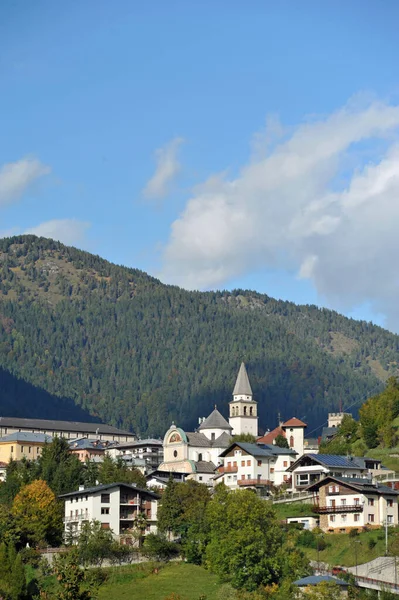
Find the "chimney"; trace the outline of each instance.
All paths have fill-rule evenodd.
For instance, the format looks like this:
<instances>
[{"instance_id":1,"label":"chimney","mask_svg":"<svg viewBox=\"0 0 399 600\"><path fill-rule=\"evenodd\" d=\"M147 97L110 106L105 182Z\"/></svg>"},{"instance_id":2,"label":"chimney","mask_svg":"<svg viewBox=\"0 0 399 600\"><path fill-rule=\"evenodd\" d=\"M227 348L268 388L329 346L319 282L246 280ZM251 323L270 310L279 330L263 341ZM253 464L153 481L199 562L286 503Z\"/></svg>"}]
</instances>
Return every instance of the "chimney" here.
<instances>
[{"instance_id":1,"label":"chimney","mask_svg":"<svg viewBox=\"0 0 399 600\"><path fill-rule=\"evenodd\" d=\"M83 485L79 485L79 491L83 491L85 488L85 486Z\"/></svg>"}]
</instances>

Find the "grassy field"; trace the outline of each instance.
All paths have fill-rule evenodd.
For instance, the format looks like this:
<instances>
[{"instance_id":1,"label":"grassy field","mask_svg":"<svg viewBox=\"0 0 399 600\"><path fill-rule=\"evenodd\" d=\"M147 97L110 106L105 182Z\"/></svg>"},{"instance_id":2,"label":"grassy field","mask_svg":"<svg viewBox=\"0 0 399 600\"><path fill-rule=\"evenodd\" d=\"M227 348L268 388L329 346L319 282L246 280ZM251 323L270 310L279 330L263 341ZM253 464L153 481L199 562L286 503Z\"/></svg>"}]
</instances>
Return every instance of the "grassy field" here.
<instances>
[{"instance_id":1,"label":"grassy field","mask_svg":"<svg viewBox=\"0 0 399 600\"><path fill-rule=\"evenodd\" d=\"M399 447L387 449L388 448L377 448L367 451L365 455L381 460L383 465L384 466L395 471L399 471ZM395 424L396 418L394 422Z\"/></svg>"},{"instance_id":2,"label":"grassy field","mask_svg":"<svg viewBox=\"0 0 399 600\"><path fill-rule=\"evenodd\" d=\"M147 564L143 565L134 565L111 569L108 581L100 587L99 600L163 600L174 593L182 600L199 600L202 594L208 600L218 600L218 592L221 587L216 576L211 574L199 566L183 563L171 563L162 567L157 575L153 573L153 567Z\"/></svg>"},{"instance_id":3,"label":"grassy field","mask_svg":"<svg viewBox=\"0 0 399 600\"><path fill-rule=\"evenodd\" d=\"M327 543L327 547L322 551L320 551L320 561L327 563L332 566L340 565L345 566L354 566L356 563L356 552L357 554L357 563L360 564L367 562L385 554L385 535L383 530L375 530L361 533L355 538L351 538L345 534L326 534L322 536ZM318 555L317 550L309 548L301 548L311 560L318 560ZM376 543L372 549L369 545L370 539Z\"/></svg>"},{"instance_id":4,"label":"grassy field","mask_svg":"<svg viewBox=\"0 0 399 600\"><path fill-rule=\"evenodd\" d=\"M274 504L273 507L275 510L279 519L282 520L291 517L316 516L312 509L312 504L298 503L294 502L292 503Z\"/></svg>"}]
</instances>

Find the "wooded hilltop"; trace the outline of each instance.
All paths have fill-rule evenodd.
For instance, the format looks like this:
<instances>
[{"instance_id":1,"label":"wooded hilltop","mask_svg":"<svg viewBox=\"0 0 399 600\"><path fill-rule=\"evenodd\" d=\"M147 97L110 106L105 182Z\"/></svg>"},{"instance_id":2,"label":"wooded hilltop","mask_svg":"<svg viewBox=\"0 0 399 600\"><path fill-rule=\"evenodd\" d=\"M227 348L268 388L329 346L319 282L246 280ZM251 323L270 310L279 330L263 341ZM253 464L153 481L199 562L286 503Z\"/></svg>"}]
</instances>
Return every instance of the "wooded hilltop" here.
<instances>
[{"instance_id":1,"label":"wooded hilltop","mask_svg":"<svg viewBox=\"0 0 399 600\"><path fill-rule=\"evenodd\" d=\"M0 282L0 376L3 392L0 401L0 415L7 416L80 419L99 418L105 422L133 430L141 434L162 435L173 420L184 428L195 428L199 416L207 415L215 403L226 414L238 365L243 359L247 363L255 398L259 403L260 425L263 429L276 427L278 412L285 419L295 415L309 423L308 431L324 423L327 411L361 402L381 390L386 379L399 373L398 362L399 336L366 322L346 318L333 311L312 306L299 306L248 290L208 292L191 292L167 285L139 270L115 265L101 258L51 240L34 236L19 236L0 240L1 277Z\"/></svg>"}]
</instances>

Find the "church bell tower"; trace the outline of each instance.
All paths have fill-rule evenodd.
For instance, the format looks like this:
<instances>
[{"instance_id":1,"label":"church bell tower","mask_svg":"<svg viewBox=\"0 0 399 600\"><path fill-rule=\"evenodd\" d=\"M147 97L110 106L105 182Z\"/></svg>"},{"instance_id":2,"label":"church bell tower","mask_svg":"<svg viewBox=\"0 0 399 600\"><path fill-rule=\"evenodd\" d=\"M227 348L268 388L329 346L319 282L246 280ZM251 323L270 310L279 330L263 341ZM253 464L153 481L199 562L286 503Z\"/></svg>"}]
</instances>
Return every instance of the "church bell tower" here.
<instances>
[{"instance_id":1,"label":"church bell tower","mask_svg":"<svg viewBox=\"0 0 399 600\"><path fill-rule=\"evenodd\" d=\"M242 362L239 371L233 393L233 399L229 404L229 422L233 429L233 435L237 435L247 433L257 437L258 435L258 426L257 403L253 399L253 394L244 362Z\"/></svg>"}]
</instances>

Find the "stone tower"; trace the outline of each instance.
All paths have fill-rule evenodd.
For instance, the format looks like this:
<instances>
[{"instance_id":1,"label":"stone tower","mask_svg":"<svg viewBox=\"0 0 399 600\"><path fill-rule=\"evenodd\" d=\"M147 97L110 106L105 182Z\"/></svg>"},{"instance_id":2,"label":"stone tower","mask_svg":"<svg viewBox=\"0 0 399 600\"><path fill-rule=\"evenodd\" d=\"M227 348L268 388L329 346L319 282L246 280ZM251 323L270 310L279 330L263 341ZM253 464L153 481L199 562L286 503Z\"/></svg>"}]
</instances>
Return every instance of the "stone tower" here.
<instances>
[{"instance_id":1,"label":"stone tower","mask_svg":"<svg viewBox=\"0 0 399 600\"><path fill-rule=\"evenodd\" d=\"M235 386L233 392L233 399L229 404L229 422L233 429L233 435L248 433L256 437L258 436L258 426L257 403L253 399L253 394L244 362L242 361L238 374Z\"/></svg>"}]
</instances>

